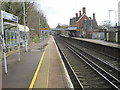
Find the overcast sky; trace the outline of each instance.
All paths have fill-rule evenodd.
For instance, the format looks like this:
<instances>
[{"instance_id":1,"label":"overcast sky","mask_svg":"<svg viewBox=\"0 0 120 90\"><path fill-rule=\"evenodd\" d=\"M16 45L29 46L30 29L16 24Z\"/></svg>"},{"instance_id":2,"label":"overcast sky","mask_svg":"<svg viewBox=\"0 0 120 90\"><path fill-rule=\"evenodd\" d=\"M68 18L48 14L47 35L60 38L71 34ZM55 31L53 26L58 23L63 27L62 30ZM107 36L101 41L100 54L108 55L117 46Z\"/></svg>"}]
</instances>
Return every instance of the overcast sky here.
<instances>
[{"instance_id":1,"label":"overcast sky","mask_svg":"<svg viewBox=\"0 0 120 90\"><path fill-rule=\"evenodd\" d=\"M100 25L102 21L109 20L109 19L108 15L109 17L108 9L114 10L110 14L110 19L114 25L116 19L115 18L115 11L117 12L117 19L118 17L118 3L120 0L38 0L39 4L40 2L40 7L45 15L51 28L55 28L59 22L61 24L65 24L69 25L69 19L75 16L75 13L79 13L79 10L82 10L82 7L86 7L86 13L88 17L92 17L92 14L95 13L96 15L96 19L98 23L98 25Z\"/></svg>"}]
</instances>

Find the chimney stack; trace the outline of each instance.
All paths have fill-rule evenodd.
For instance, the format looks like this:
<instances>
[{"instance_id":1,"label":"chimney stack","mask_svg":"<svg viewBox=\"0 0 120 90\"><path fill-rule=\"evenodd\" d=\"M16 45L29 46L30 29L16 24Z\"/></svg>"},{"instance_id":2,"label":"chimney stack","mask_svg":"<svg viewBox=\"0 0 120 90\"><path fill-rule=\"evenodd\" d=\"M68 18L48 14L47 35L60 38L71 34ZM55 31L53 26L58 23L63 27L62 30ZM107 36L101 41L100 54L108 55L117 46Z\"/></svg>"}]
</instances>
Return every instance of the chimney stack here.
<instances>
[{"instance_id":1,"label":"chimney stack","mask_svg":"<svg viewBox=\"0 0 120 90\"><path fill-rule=\"evenodd\" d=\"M76 19L78 19L78 13L76 13Z\"/></svg>"},{"instance_id":2,"label":"chimney stack","mask_svg":"<svg viewBox=\"0 0 120 90\"><path fill-rule=\"evenodd\" d=\"M86 14L86 8L85 7L81 8L83 9L83 14Z\"/></svg>"},{"instance_id":3,"label":"chimney stack","mask_svg":"<svg viewBox=\"0 0 120 90\"><path fill-rule=\"evenodd\" d=\"M79 12L79 17L81 17L81 9Z\"/></svg>"},{"instance_id":4,"label":"chimney stack","mask_svg":"<svg viewBox=\"0 0 120 90\"><path fill-rule=\"evenodd\" d=\"M93 13L93 20L95 20L95 13Z\"/></svg>"}]
</instances>

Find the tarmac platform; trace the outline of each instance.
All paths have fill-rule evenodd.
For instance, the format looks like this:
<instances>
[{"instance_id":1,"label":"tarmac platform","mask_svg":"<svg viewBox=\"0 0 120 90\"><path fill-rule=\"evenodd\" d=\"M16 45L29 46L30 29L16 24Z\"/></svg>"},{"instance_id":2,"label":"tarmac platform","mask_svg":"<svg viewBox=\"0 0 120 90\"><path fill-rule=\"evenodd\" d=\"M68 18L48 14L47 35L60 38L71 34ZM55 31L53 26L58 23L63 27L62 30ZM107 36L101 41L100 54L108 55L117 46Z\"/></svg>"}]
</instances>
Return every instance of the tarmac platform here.
<instances>
[{"instance_id":1,"label":"tarmac platform","mask_svg":"<svg viewBox=\"0 0 120 90\"><path fill-rule=\"evenodd\" d=\"M3 90L6 88L73 88L73 86L72 84L69 76L62 60L56 45L52 36L50 36L50 38L46 40L45 40L41 43L34 44L29 47L30 51L29 52L25 52L21 51L21 62L17 61L17 54L13 54L8 57L7 56L8 72L6 75L4 72L4 65L2 68L2 86ZM47 43L48 42L48 44L44 49L40 49L40 46ZM49 43L48 41L49 40Z\"/></svg>"},{"instance_id":2,"label":"tarmac platform","mask_svg":"<svg viewBox=\"0 0 120 90\"><path fill-rule=\"evenodd\" d=\"M3 63L5 62L2 62L2 88L28 88L33 76L38 64L43 52L44 52L44 48L40 50L39 49L41 46L48 42L49 39L47 37L47 39L43 41L40 43L33 43L33 44L29 46L29 52L25 52L25 51L24 47L22 50L21 48L21 56L20 54L21 59L22 60L18 61L18 56L16 50L15 52L13 51L11 55L10 53L8 57L7 55L7 62L8 72L6 75L4 72L4 65Z\"/></svg>"},{"instance_id":3,"label":"tarmac platform","mask_svg":"<svg viewBox=\"0 0 120 90\"><path fill-rule=\"evenodd\" d=\"M109 42L104 40L92 39L85 38L75 37L71 37L71 38L79 40L88 42L102 45L111 47L116 48L120 48L120 44L118 43ZM62 35L60 36L65 37L69 38L69 36Z\"/></svg>"}]
</instances>

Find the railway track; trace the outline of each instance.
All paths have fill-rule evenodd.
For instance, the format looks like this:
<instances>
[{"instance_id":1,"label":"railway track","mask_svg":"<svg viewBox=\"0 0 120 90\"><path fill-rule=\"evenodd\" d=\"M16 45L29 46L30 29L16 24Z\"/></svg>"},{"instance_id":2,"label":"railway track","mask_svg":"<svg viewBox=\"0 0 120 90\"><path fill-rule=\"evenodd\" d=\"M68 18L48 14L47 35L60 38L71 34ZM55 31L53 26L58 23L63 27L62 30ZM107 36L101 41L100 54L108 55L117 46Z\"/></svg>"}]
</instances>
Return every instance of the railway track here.
<instances>
[{"instance_id":1,"label":"railway track","mask_svg":"<svg viewBox=\"0 0 120 90\"><path fill-rule=\"evenodd\" d=\"M98 54L102 55L102 56L105 56L112 59L112 60L117 61L117 62L120 61L120 59L119 56L115 57L116 56L110 55L110 54L104 52L104 50L103 51L97 50L93 48L97 48L97 47L93 47L91 48L91 45L88 45L91 44L91 43L88 44L88 41L87 44L85 43L86 41L83 41L81 42L82 41L74 38L68 38L68 37L61 36L64 40L67 40L69 42L73 44L77 44L80 45L82 48L85 48L91 50L95 52ZM104 47L103 45L102 47ZM77 46L77 45L74 45ZM82 43L82 44L81 43ZM93 44L93 43L92 43ZM105 49L105 48L104 48ZM114 51L113 51L114 52ZM113 63L113 62L112 62ZM120 68L120 67L119 68Z\"/></svg>"},{"instance_id":2,"label":"railway track","mask_svg":"<svg viewBox=\"0 0 120 90\"><path fill-rule=\"evenodd\" d=\"M79 50L79 52L80 52L85 56L92 60L92 61L96 63L100 66L102 67L113 76L118 79L120 80L120 76L119 78L120 72L120 60L114 58L114 59L110 57L105 55L105 57L102 53L102 55L98 53L97 52L99 51L95 52L92 50L88 50L90 49L79 46L72 42L71 44L69 41L66 42L65 38L64 41L65 42L69 44L70 45L71 45L75 48Z\"/></svg>"},{"instance_id":3,"label":"railway track","mask_svg":"<svg viewBox=\"0 0 120 90\"><path fill-rule=\"evenodd\" d=\"M62 50L59 46L58 43L56 43L60 52L61 55L66 67L70 77L75 89L78 88L80 89L78 90L84 90L83 86L79 80L72 67L65 55Z\"/></svg>"},{"instance_id":4,"label":"railway track","mask_svg":"<svg viewBox=\"0 0 120 90\"><path fill-rule=\"evenodd\" d=\"M85 52L83 51L85 50L81 50L74 45L73 45L69 42L65 41L65 38L64 40L59 37L58 37L56 38L55 39L58 45L58 47L59 47L63 48L61 49L62 53L66 53L64 55L68 58L68 62L69 62L74 72L75 73L84 89L87 89L85 90L92 88L111 88L117 90L119 90L120 88L120 83L118 75L115 74L119 74L119 69L105 62L102 61L104 60L100 60L100 59L93 56ZM74 57L78 59L75 60L74 58L73 58ZM69 53L73 53L70 55L69 54ZM63 44L64 42L64 46ZM70 56L72 56L74 56L72 57Z\"/></svg>"}]
</instances>

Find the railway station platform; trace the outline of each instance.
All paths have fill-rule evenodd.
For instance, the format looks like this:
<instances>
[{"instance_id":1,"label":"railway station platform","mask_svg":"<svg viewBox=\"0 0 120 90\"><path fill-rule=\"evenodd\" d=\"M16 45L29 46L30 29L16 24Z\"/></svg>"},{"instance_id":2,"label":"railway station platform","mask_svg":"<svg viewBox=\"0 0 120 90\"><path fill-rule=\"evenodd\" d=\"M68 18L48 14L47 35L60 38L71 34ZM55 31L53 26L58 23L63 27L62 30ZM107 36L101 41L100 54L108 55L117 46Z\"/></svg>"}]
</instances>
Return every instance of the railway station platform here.
<instances>
[{"instance_id":1,"label":"railway station platform","mask_svg":"<svg viewBox=\"0 0 120 90\"><path fill-rule=\"evenodd\" d=\"M115 47L116 48L120 48L120 44L109 42L102 40L90 39L84 38L80 38L72 37L75 39L81 40L93 43L100 44L106 46Z\"/></svg>"},{"instance_id":2,"label":"railway station platform","mask_svg":"<svg viewBox=\"0 0 120 90\"><path fill-rule=\"evenodd\" d=\"M116 43L109 42L102 40L92 39L84 38L72 37L71 38L84 41L93 43L102 45L116 48L120 48L120 44ZM65 37L70 38L68 36L60 35L63 37Z\"/></svg>"},{"instance_id":3,"label":"railway station platform","mask_svg":"<svg viewBox=\"0 0 120 90\"><path fill-rule=\"evenodd\" d=\"M48 46L46 47L41 59L37 69L35 73L32 81L29 88L73 88L73 86L69 77L66 69L59 53L56 45L54 40L52 36L51 35L49 42L48 41Z\"/></svg>"},{"instance_id":4,"label":"railway station platform","mask_svg":"<svg viewBox=\"0 0 120 90\"><path fill-rule=\"evenodd\" d=\"M73 86L70 79L66 69L60 55L59 54L57 47L52 36L49 37L49 38L45 40L40 43L35 43L29 46L29 52L26 52L21 50L21 61L16 60L18 59L17 53L14 53L7 57L8 72L6 75L4 72L4 67L2 63L2 87L3 89L1 90L6 90L9 88L16 88L16 90L20 88L24 88L28 89L35 88L73 88ZM46 43L46 47L41 49L40 49L42 45L45 45Z\"/></svg>"},{"instance_id":5,"label":"railway station platform","mask_svg":"<svg viewBox=\"0 0 120 90\"><path fill-rule=\"evenodd\" d=\"M1 90L7 90L9 88L17 88L14 90L17 90L19 88L28 88L33 76L38 64L44 50L44 48L40 50L39 48L48 42L49 38L44 39L46 40L41 41L41 43L35 43L31 44L28 48L29 48L29 52L25 52L25 50L23 47L21 50L21 56L20 54L21 59L22 60L18 61L18 56L16 50L15 52L8 55L7 58L8 73L6 74L5 75L4 68L4 64L3 64L4 62L2 61L2 72L1 71L0 73L2 73L2 88L4 88Z\"/></svg>"}]
</instances>

